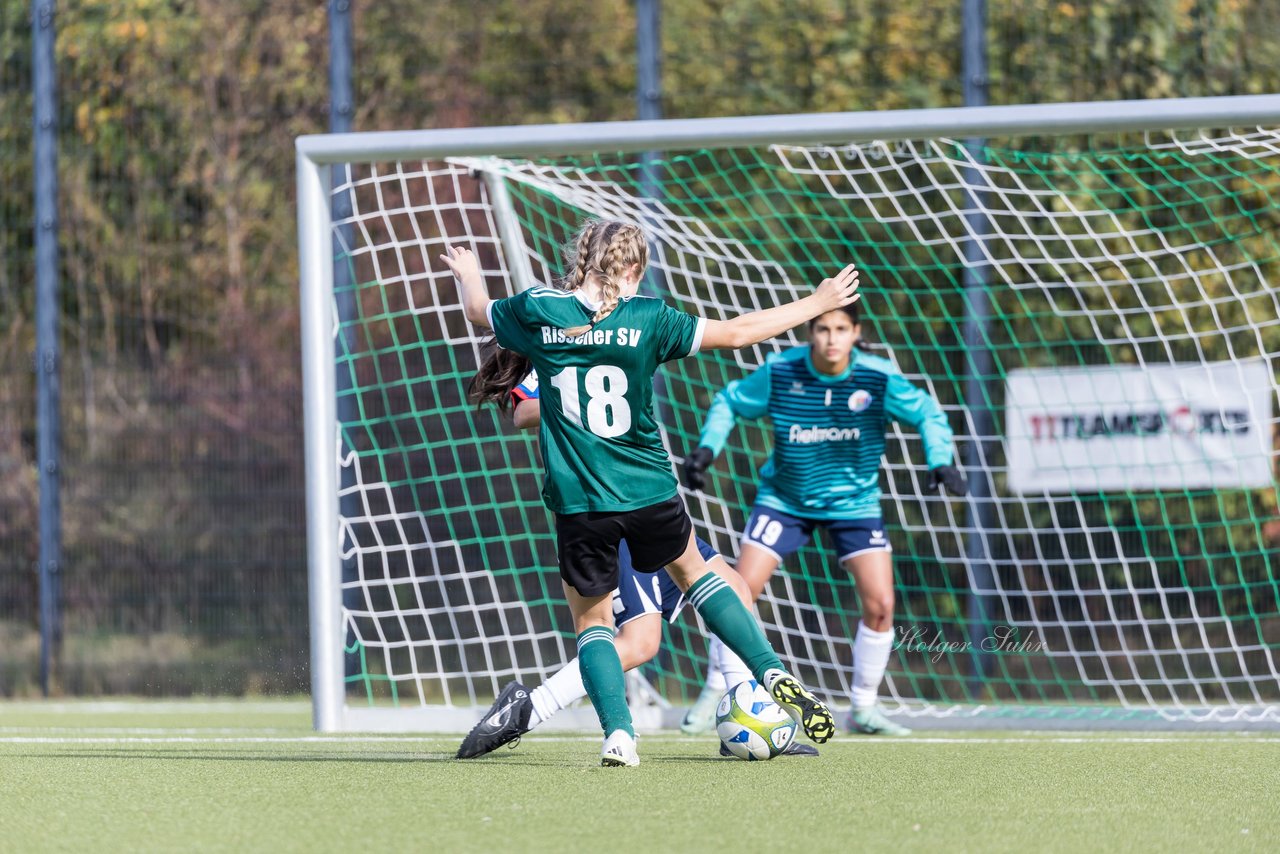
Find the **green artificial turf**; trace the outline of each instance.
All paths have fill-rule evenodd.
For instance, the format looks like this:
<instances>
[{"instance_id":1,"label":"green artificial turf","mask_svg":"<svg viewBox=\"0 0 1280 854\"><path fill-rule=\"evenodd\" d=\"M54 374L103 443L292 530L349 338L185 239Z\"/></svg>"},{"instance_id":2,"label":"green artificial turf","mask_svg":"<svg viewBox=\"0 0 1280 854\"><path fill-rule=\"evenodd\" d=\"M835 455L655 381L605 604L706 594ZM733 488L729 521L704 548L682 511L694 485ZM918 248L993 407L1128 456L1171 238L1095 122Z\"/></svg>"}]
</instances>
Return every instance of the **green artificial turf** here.
<instances>
[{"instance_id":1,"label":"green artificial turf","mask_svg":"<svg viewBox=\"0 0 1280 854\"><path fill-rule=\"evenodd\" d=\"M0 848L6 851L679 851L1095 851L1280 850L1280 736L1273 734L1181 733L931 733L896 741L838 737L815 759L788 758L758 764L717 758L715 737L642 736L639 769L601 769L598 737L530 734L519 747L466 763L450 759L459 737L319 736L311 732L305 704L0 704Z\"/></svg>"}]
</instances>

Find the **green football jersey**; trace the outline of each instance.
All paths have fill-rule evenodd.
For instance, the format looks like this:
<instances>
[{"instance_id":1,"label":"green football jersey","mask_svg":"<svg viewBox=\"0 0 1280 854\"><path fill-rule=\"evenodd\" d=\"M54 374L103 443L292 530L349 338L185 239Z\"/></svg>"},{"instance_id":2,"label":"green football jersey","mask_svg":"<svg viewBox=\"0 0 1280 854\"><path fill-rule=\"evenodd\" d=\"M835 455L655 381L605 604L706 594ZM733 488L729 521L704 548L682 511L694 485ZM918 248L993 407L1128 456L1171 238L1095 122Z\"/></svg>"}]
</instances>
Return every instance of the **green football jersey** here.
<instances>
[{"instance_id":1,"label":"green football jersey","mask_svg":"<svg viewBox=\"0 0 1280 854\"><path fill-rule=\"evenodd\" d=\"M542 493L547 507L558 514L629 511L665 501L676 495L677 483L653 413L652 378L659 364L698 352L706 321L676 310L657 298L624 297L610 315L580 336L569 338L561 330L589 323L594 312L577 293L538 287L490 304L489 319L499 345L530 357L539 378L541 409L540 446L546 474Z\"/></svg>"}]
</instances>

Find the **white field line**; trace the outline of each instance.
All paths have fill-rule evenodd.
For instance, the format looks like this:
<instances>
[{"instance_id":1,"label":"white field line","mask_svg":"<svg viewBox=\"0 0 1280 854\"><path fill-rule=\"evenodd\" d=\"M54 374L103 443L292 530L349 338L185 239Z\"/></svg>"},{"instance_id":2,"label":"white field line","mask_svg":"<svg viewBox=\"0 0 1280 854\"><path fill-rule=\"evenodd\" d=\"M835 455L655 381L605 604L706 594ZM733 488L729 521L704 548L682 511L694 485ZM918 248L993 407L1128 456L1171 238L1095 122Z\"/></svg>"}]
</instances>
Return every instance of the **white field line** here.
<instances>
[{"instance_id":1,"label":"white field line","mask_svg":"<svg viewBox=\"0 0 1280 854\"><path fill-rule=\"evenodd\" d=\"M296 733L297 728L269 727L151 727L69 726L0 726L0 738L5 734L20 735L43 734L53 735L63 733L85 736L92 734L96 736L111 735L144 736L153 735L232 736L280 734Z\"/></svg>"},{"instance_id":2,"label":"white field line","mask_svg":"<svg viewBox=\"0 0 1280 854\"><path fill-rule=\"evenodd\" d=\"M109 700L63 701L15 700L0 703L0 715L10 711L55 714L113 714L118 713L137 714L214 714L218 713L253 714L265 713L282 714L305 714L311 712L310 702L293 700L265 701L147 701Z\"/></svg>"},{"instance_id":3,"label":"white field line","mask_svg":"<svg viewBox=\"0 0 1280 854\"><path fill-rule=\"evenodd\" d=\"M421 742L427 739L410 737L280 736L217 736L211 737L177 736L170 737L156 736L114 736L59 737L53 736L0 736L0 744L247 744L396 743Z\"/></svg>"},{"instance_id":4,"label":"white field line","mask_svg":"<svg viewBox=\"0 0 1280 854\"><path fill-rule=\"evenodd\" d=\"M456 743L458 736L306 735L302 736L45 736L0 736L0 744L300 744L403 744L431 742ZM1162 736L1135 737L1129 736L1111 737L1101 733L1097 736L1044 737L1040 738L943 737L909 737L850 739L843 743L864 746L914 744L957 744L980 745L1016 744L1184 744L1268 744L1280 747L1280 737L1233 737L1211 736L1166 737ZM599 742L599 736L536 736L537 742ZM705 744L706 739L655 736L654 740L685 742L691 744Z\"/></svg>"}]
</instances>

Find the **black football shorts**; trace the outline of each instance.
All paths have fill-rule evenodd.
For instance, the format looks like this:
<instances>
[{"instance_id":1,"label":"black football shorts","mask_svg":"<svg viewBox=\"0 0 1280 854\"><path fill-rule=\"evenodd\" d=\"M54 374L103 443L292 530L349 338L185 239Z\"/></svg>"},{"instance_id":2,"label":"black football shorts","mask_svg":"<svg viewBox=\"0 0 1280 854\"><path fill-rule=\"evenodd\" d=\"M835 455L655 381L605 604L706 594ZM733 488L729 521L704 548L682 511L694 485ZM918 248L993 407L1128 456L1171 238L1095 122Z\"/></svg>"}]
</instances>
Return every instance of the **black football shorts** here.
<instances>
[{"instance_id":1,"label":"black football shorts","mask_svg":"<svg viewBox=\"0 0 1280 854\"><path fill-rule=\"evenodd\" d=\"M556 524L560 572L563 580L584 597L602 596L617 588L619 581L618 545L625 538L636 571L650 573L663 568L678 558L687 549L692 530L692 524L679 495L669 500L635 510L620 512L590 512L556 515Z\"/></svg>"}]
</instances>

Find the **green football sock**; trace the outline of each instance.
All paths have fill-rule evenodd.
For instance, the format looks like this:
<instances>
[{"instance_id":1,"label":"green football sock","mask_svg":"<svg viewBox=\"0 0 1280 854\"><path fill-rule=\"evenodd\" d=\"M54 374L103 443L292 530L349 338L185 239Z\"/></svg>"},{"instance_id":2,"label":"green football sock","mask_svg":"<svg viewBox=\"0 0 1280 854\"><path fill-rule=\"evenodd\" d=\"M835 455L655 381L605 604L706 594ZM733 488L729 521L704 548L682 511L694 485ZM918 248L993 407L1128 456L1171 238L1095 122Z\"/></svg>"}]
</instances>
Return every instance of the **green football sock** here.
<instances>
[{"instance_id":1,"label":"green football sock","mask_svg":"<svg viewBox=\"0 0 1280 854\"><path fill-rule=\"evenodd\" d=\"M584 686L599 718L605 736L620 729L634 737L635 733L629 708L626 701L624 676L620 660L615 647L613 630L602 626L594 626L582 632L577 638L578 660Z\"/></svg>"},{"instance_id":2,"label":"green football sock","mask_svg":"<svg viewBox=\"0 0 1280 854\"><path fill-rule=\"evenodd\" d=\"M686 595L711 632L742 659L757 680L763 684L763 674L770 669L784 669L781 661L770 645L753 614L744 606L731 587L714 572L709 572L688 588Z\"/></svg>"}]
</instances>

